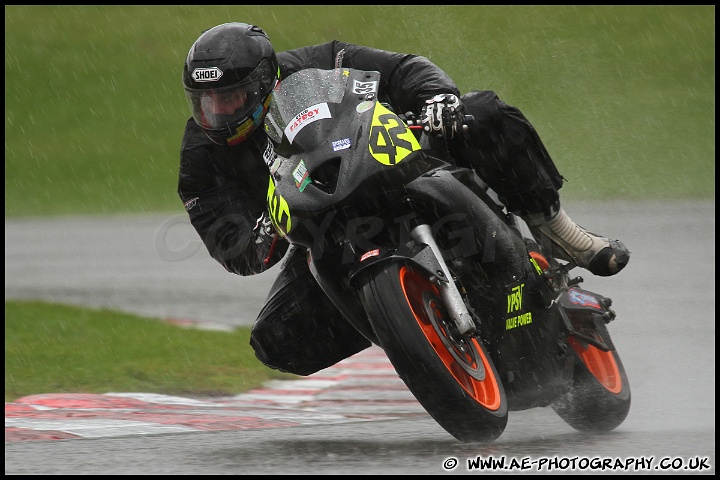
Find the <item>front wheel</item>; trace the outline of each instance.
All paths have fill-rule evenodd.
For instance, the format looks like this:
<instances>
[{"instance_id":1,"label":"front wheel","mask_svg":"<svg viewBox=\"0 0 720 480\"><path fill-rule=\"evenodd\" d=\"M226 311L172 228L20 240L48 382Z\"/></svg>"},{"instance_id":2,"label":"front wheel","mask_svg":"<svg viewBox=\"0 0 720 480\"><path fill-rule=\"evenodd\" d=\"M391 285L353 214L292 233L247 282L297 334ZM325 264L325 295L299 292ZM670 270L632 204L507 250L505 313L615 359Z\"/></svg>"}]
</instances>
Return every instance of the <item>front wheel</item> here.
<instances>
[{"instance_id":1,"label":"front wheel","mask_svg":"<svg viewBox=\"0 0 720 480\"><path fill-rule=\"evenodd\" d=\"M502 434L507 423L507 399L495 367L482 342L476 337L460 335L447 312L437 288L425 274L399 263L391 263L384 266L368 283L364 289L364 300L370 320L379 342L398 374L416 398L437 423L457 439L464 442L492 442Z\"/></svg>"},{"instance_id":2,"label":"front wheel","mask_svg":"<svg viewBox=\"0 0 720 480\"><path fill-rule=\"evenodd\" d=\"M555 412L568 424L575 429L582 432L605 432L613 430L624 421L629 411L631 400L630 388L626 372L618 354L612 345L607 328L604 324L598 324L594 336L599 342L612 347L606 351L570 335L567 340L575 355L575 370L572 388L561 399L552 405Z\"/></svg>"}]
</instances>

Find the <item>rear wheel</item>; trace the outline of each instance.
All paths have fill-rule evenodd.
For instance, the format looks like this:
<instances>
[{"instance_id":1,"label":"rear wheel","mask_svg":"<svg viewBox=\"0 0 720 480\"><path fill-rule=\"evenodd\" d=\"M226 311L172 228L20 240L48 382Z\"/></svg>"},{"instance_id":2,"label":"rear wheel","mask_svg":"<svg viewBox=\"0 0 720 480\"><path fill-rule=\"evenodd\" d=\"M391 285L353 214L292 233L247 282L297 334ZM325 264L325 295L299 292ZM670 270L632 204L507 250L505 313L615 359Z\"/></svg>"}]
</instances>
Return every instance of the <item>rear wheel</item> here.
<instances>
[{"instance_id":1,"label":"rear wheel","mask_svg":"<svg viewBox=\"0 0 720 480\"><path fill-rule=\"evenodd\" d=\"M595 337L601 343L611 346L610 350L606 351L572 336L568 336L568 342L575 354L575 370L572 388L558 401L551 406L563 420L576 430L586 432L605 432L613 430L623 422L628 414L631 402L631 394L626 372L618 354L612 345L607 328L604 324L596 325Z\"/></svg>"},{"instance_id":2,"label":"rear wheel","mask_svg":"<svg viewBox=\"0 0 720 480\"><path fill-rule=\"evenodd\" d=\"M365 304L379 342L398 373L415 397L436 422L457 439L464 442L491 442L502 434L507 423L507 400L495 367L482 342L476 337L460 335L448 314L436 286L422 273L400 263L392 263L385 266L365 287Z\"/></svg>"}]
</instances>

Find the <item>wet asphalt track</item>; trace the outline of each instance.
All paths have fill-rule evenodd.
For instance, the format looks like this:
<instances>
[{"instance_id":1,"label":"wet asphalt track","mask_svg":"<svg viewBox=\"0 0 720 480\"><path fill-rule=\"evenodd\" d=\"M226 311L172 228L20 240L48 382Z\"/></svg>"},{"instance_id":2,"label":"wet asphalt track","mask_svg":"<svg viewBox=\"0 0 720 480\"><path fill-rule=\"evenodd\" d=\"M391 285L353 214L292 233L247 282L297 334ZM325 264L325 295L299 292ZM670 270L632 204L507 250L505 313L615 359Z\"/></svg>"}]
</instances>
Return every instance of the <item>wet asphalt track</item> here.
<instances>
[{"instance_id":1,"label":"wet asphalt track","mask_svg":"<svg viewBox=\"0 0 720 480\"><path fill-rule=\"evenodd\" d=\"M618 319L609 326L630 378L634 400L628 419L613 433L592 438L576 433L547 408L512 413L505 433L492 446L461 445L424 414L398 418L265 429L136 435L107 438L5 442L5 474L397 474L482 473L467 468L467 462L479 456L518 462L557 459L560 463L551 471L538 465L495 473L609 473L603 469L574 471L562 468L565 463L595 458L610 461L647 460L646 468L617 470L612 473L666 473L687 474L715 472L715 204L711 202L686 201L675 203L614 203L565 205L571 217L588 228L622 239L632 251L631 263L619 276L608 278L585 276L583 287L613 298ZM5 220L5 299L35 298L98 307L112 307L135 313L190 322L201 322L208 328L228 328L253 322L275 272L244 278L228 274L209 257L182 214L40 220ZM700 470L689 468L696 458L712 468ZM460 464L447 471L442 465L454 457ZM664 470L661 466L673 461L682 468Z\"/></svg>"}]
</instances>

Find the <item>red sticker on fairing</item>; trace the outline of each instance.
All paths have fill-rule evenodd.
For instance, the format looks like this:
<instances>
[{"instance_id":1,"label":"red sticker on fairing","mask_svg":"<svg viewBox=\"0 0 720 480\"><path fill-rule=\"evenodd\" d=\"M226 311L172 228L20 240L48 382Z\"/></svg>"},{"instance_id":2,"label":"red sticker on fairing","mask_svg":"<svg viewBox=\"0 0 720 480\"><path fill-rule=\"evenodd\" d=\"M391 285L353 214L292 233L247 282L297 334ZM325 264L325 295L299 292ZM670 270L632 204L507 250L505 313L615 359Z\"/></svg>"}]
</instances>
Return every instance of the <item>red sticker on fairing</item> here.
<instances>
[{"instance_id":1,"label":"red sticker on fairing","mask_svg":"<svg viewBox=\"0 0 720 480\"><path fill-rule=\"evenodd\" d=\"M295 116L292 122L289 123L285 129L285 134L291 144L300 130L311 123L321 119L332 118L327 103L320 103L312 106L304 110Z\"/></svg>"},{"instance_id":2,"label":"red sticker on fairing","mask_svg":"<svg viewBox=\"0 0 720 480\"><path fill-rule=\"evenodd\" d=\"M362 255L360 259L361 262L371 257L378 256L380 253L379 249L375 249L370 251L369 251Z\"/></svg>"}]
</instances>

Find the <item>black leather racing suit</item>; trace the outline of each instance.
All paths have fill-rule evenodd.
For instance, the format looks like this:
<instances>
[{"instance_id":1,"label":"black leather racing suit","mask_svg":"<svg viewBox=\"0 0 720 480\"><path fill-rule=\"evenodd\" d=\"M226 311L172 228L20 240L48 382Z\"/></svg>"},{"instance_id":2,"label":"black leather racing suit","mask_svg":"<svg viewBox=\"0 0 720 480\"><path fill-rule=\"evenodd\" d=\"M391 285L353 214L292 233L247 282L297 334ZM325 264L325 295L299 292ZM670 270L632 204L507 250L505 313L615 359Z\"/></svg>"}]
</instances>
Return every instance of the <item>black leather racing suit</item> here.
<instances>
[{"instance_id":1,"label":"black leather racing suit","mask_svg":"<svg viewBox=\"0 0 720 480\"><path fill-rule=\"evenodd\" d=\"M260 360L269 367L300 375L310 375L370 346L370 342L345 321L310 274L304 252L289 247L285 241L278 242L269 258L269 243L255 232L256 221L266 209L268 162L263 156L269 141L261 128L250 139L233 147L217 145L209 140L191 118L187 122L182 143L178 190L191 222L213 258L230 272L242 275L257 274L269 268L285 256L276 280L252 329L251 344ZM386 51L335 41L278 53L281 79L305 68L329 69L340 67L380 71L379 99L392 105L395 111L420 113L424 101L439 93L452 93L461 97L467 113L476 118L467 133L448 142L449 151L457 163L472 166L495 191L510 210L521 214L545 211L557 201L562 179L534 129L520 111L504 103L492 91L474 91L462 96L453 81L438 67L424 57Z\"/></svg>"}]
</instances>

